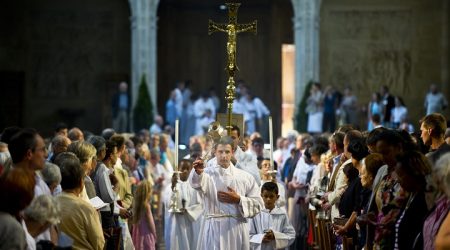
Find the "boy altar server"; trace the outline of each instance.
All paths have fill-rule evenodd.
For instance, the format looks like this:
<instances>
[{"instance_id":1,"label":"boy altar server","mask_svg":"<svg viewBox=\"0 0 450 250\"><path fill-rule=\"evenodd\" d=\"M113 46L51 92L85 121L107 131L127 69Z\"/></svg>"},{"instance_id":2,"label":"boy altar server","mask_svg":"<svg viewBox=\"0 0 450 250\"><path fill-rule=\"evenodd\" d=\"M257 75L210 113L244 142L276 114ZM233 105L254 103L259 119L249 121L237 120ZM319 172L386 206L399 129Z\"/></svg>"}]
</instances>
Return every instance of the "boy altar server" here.
<instances>
[{"instance_id":1,"label":"boy altar server","mask_svg":"<svg viewBox=\"0 0 450 250\"><path fill-rule=\"evenodd\" d=\"M276 202L279 197L277 184L272 182L265 182L261 189L261 195L263 199L265 207L262 211L251 220L250 225L250 237L251 249L263 250L270 249L285 249L293 243L295 239L295 231L293 227L290 223L285 210L276 206Z\"/></svg>"}]
</instances>

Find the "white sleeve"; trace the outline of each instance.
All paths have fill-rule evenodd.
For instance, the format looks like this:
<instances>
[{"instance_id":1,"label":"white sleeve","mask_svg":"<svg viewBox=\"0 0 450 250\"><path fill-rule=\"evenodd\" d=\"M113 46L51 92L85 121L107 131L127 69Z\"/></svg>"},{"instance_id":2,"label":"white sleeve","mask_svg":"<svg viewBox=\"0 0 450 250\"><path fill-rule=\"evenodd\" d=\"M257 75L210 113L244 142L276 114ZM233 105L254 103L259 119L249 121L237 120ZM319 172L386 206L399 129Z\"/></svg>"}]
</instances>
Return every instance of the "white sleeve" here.
<instances>
[{"instance_id":1,"label":"white sleeve","mask_svg":"<svg viewBox=\"0 0 450 250\"><path fill-rule=\"evenodd\" d=\"M203 213L203 206L201 198L199 192L195 191L195 197L192 197L193 199L189 205L189 206L186 207L186 209L188 216L191 221L196 221Z\"/></svg>"},{"instance_id":2,"label":"white sleeve","mask_svg":"<svg viewBox=\"0 0 450 250\"><path fill-rule=\"evenodd\" d=\"M260 195L260 189L253 177L249 177L251 187L250 189L245 196L241 196L240 199L241 197L239 204L241 215L245 218L251 218L258 214L263 206L263 201Z\"/></svg>"},{"instance_id":3,"label":"white sleeve","mask_svg":"<svg viewBox=\"0 0 450 250\"><path fill-rule=\"evenodd\" d=\"M202 174L198 175L195 171L195 169L192 169L190 174L189 177L189 182L192 188L193 188L200 192L204 195L207 193L210 179L210 176L204 172Z\"/></svg>"},{"instance_id":4,"label":"white sleeve","mask_svg":"<svg viewBox=\"0 0 450 250\"><path fill-rule=\"evenodd\" d=\"M113 191L111 183L109 178L108 171L102 171L101 175L99 177L99 184L100 198L106 203L110 203L114 202L115 198L115 192Z\"/></svg>"},{"instance_id":5,"label":"white sleeve","mask_svg":"<svg viewBox=\"0 0 450 250\"><path fill-rule=\"evenodd\" d=\"M282 230L281 232L275 231L273 232L275 237L275 249L279 249L288 247L289 246L294 242L295 238L295 230L287 218L287 216L285 213L283 220L282 226Z\"/></svg>"},{"instance_id":6,"label":"white sleeve","mask_svg":"<svg viewBox=\"0 0 450 250\"><path fill-rule=\"evenodd\" d=\"M342 166L337 174L336 184L336 188L329 194L328 198L329 204L333 205L337 203L340 199L347 187L347 182L345 179L345 175L343 172L343 167L345 166Z\"/></svg>"}]
</instances>

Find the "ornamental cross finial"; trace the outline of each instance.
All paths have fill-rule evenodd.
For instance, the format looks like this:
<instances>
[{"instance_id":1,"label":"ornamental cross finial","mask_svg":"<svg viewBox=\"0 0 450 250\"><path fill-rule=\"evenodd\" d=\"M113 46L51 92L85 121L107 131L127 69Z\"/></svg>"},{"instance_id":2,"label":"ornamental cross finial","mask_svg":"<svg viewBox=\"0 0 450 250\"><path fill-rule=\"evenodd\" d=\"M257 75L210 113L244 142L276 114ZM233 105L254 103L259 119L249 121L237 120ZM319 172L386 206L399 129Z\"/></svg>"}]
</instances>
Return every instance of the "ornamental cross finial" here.
<instances>
[{"instance_id":1,"label":"ornamental cross finial","mask_svg":"<svg viewBox=\"0 0 450 250\"><path fill-rule=\"evenodd\" d=\"M240 3L226 3L228 10L229 22L224 24L225 23L216 23L209 19L208 33L209 35L213 33L218 31L227 33L228 37L227 44L227 65L226 69L228 73L228 84L226 90L226 95L228 118L228 122L227 127L229 136L231 132L231 121L232 107L234 99L235 91L235 83L234 79L235 71L239 70L236 64L236 37L238 33L245 32L251 32L256 35L257 29L257 22L256 20L250 23L244 24L237 24L237 13Z\"/></svg>"}]
</instances>

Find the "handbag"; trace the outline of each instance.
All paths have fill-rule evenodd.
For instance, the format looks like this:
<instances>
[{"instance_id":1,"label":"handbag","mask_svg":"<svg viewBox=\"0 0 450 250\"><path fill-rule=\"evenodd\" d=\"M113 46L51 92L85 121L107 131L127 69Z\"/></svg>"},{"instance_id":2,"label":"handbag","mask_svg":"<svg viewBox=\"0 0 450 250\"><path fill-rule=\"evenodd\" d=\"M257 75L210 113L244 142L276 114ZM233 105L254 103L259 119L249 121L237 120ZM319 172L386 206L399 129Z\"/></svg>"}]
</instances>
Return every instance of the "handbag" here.
<instances>
[{"instance_id":1,"label":"handbag","mask_svg":"<svg viewBox=\"0 0 450 250\"><path fill-rule=\"evenodd\" d=\"M349 219L350 218L342 217L337 217L333 219L333 224L341 226L345 226L345 225Z\"/></svg>"}]
</instances>

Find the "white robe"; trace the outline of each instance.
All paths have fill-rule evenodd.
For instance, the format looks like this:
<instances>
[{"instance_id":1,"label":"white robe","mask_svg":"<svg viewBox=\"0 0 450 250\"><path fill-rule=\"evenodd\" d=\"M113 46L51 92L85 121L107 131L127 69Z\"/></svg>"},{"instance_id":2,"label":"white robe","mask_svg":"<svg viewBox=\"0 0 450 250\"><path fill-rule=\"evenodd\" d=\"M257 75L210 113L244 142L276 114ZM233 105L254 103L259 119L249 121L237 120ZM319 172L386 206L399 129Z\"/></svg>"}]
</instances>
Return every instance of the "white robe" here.
<instances>
[{"instance_id":1,"label":"white robe","mask_svg":"<svg viewBox=\"0 0 450 250\"><path fill-rule=\"evenodd\" d=\"M170 202L169 200L166 204L166 210L165 235L166 249L179 250L193 250L197 248L197 242L202 221L203 208L199 192L192 188L188 182L179 181L177 184L178 194L179 192L178 200L179 208L183 207L183 203L182 200L185 200L185 206L186 212L181 214L177 213L168 213ZM170 198L172 195L172 190L170 187L168 195Z\"/></svg>"},{"instance_id":2,"label":"white robe","mask_svg":"<svg viewBox=\"0 0 450 250\"><path fill-rule=\"evenodd\" d=\"M250 235L251 249L259 250L274 249L281 249L286 248L294 242L296 233L293 227L290 223L285 210L276 206L270 213L268 209L264 209L250 221ZM269 229L273 231L275 238L275 240L268 243L262 243L261 241L264 236L264 230Z\"/></svg>"},{"instance_id":3,"label":"white robe","mask_svg":"<svg viewBox=\"0 0 450 250\"><path fill-rule=\"evenodd\" d=\"M191 186L199 191L202 196L205 210L204 216L204 222L200 234L197 249L221 249L234 250L249 249L249 229L247 219L252 217L259 213L263 205L259 187L253 177L245 171L238 169L231 164L226 170L216 164L215 166L207 167L201 175L198 175L193 168L189 178ZM218 200L217 191L228 191L227 186L233 189L241 196L239 204L235 204L223 203Z\"/></svg>"}]
</instances>

